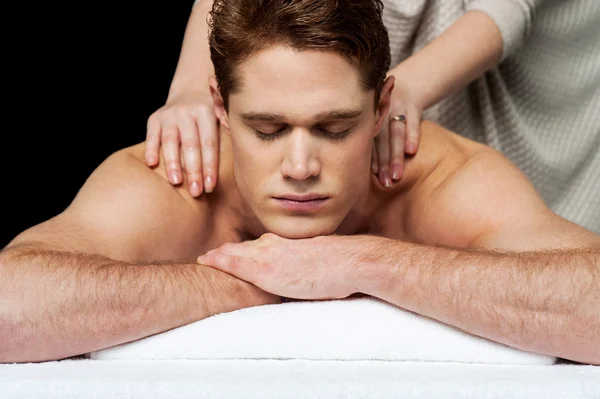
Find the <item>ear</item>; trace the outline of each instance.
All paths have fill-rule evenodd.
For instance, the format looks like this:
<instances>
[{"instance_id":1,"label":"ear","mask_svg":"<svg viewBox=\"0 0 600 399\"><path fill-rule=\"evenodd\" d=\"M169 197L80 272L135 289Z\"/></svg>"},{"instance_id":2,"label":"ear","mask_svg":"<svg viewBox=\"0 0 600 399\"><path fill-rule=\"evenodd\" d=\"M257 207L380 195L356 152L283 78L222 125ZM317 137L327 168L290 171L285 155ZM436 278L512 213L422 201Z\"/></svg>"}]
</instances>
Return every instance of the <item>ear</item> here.
<instances>
[{"instance_id":1,"label":"ear","mask_svg":"<svg viewBox=\"0 0 600 399\"><path fill-rule=\"evenodd\" d=\"M373 134L373 138L381 131L381 127L384 122L387 118L389 112L391 101L391 94L394 88L395 78L392 74L385 81L381 91L380 97L376 109L376 119L377 117L375 128Z\"/></svg>"},{"instance_id":2,"label":"ear","mask_svg":"<svg viewBox=\"0 0 600 399\"><path fill-rule=\"evenodd\" d=\"M228 129L229 129L227 112L224 105L224 101L219 91L218 86L217 79L213 76L209 76L209 83L210 91L213 101L213 105L215 114L221 125Z\"/></svg>"}]
</instances>

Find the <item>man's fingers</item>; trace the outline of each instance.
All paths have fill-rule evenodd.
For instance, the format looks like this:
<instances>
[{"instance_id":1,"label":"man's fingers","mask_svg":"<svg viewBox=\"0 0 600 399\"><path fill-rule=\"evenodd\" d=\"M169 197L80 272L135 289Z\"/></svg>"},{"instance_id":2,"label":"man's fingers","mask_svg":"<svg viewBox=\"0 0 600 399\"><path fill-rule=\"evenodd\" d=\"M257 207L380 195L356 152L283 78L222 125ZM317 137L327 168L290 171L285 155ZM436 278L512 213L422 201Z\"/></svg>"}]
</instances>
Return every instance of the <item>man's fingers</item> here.
<instances>
[{"instance_id":1,"label":"man's fingers","mask_svg":"<svg viewBox=\"0 0 600 399\"><path fill-rule=\"evenodd\" d=\"M387 187L391 187L392 183L389 171L390 150L389 135L389 124L387 121L382 124L381 130L378 136L376 136L376 144L378 155L379 166L378 170L380 183Z\"/></svg>"},{"instance_id":2,"label":"man's fingers","mask_svg":"<svg viewBox=\"0 0 600 399\"><path fill-rule=\"evenodd\" d=\"M208 252L207 254L217 253L225 254L230 256L245 257L250 257L256 253L253 247L244 243L225 243L219 247Z\"/></svg>"},{"instance_id":3,"label":"man's fingers","mask_svg":"<svg viewBox=\"0 0 600 399\"><path fill-rule=\"evenodd\" d=\"M163 125L162 138L162 149L168 178L171 184L180 184L182 180L180 161L180 139L178 127L174 124L167 125Z\"/></svg>"},{"instance_id":4,"label":"man's fingers","mask_svg":"<svg viewBox=\"0 0 600 399\"><path fill-rule=\"evenodd\" d=\"M188 184L188 189L192 196L197 197L202 193L203 185L203 179L201 167L202 158L196 123L190 116L182 115L178 120L181 137L181 143L183 158Z\"/></svg>"},{"instance_id":5,"label":"man's fingers","mask_svg":"<svg viewBox=\"0 0 600 399\"><path fill-rule=\"evenodd\" d=\"M420 140L420 130L421 114L418 110L414 109L411 111L409 111L407 119L407 128L405 148L405 152L410 155L414 155L417 151Z\"/></svg>"},{"instance_id":6,"label":"man's fingers","mask_svg":"<svg viewBox=\"0 0 600 399\"><path fill-rule=\"evenodd\" d=\"M390 166L392 179L399 180L403 174L404 166L404 155L406 131L406 122L402 121L392 120L390 123L390 135L391 157L391 161Z\"/></svg>"},{"instance_id":7,"label":"man's fingers","mask_svg":"<svg viewBox=\"0 0 600 399\"><path fill-rule=\"evenodd\" d=\"M145 153L145 160L148 166L156 166L159 160L158 153L160 144L160 140L161 126L159 118L157 114L153 114L148 118L147 125L147 131Z\"/></svg>"},{"instance_id":8,"label":"man's fingers","mask_svg":"<svg viewBox=\"0 0 600 399\"><path fill-rule=\"evenodd\" d=\"M218 252L211 252L213 253L208 253L197 258L197 263L207 266L213 267L241 279L252 283L253 272L249 266L248 268L248 263L245 258L225 254Z\"/></svg>"},{"instance_id":9,"label":"man's fingers","mask_svg":"<svg viewBox=\"0 0 600 399\"><path fill-rule=\"evenodd\" d=\"M219 145L219 133L217 125L217 120L212 109L202 108L198 111L197 124L199 131L202 156L202 170L204 178L204 188L207 193L211 193L216 185L218 169Z\"/></svg>"}]
</instances>

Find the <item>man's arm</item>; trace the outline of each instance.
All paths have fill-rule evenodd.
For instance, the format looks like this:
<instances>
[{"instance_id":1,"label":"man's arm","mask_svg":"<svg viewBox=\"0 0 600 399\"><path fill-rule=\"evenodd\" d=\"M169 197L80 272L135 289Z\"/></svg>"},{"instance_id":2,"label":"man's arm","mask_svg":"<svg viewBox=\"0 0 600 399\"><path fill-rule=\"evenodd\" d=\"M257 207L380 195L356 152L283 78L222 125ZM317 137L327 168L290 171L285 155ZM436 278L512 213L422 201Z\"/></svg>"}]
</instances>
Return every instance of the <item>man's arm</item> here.
<instances>
[{"instance_id":1,"label":"man's arm","mask_svg":"<svg viewBox=\"0 0 600 399\"><path fill-rule=\"evenodd\" d=\"M472 334L527 351L546 354L583 363L600 364L600 249L577 249L557 251L536 251L524 253L503 253L488 251L476 251L419 245L390 240L386 247L386 258L363 264L361 275L356 278L358 291L383 299L400 307L456 327Z\"/></svg>"},{"instance_id":2,"label":"man's arm","mask_svg":"<svg viewBox=\"0 0 600 399\"><path fill-rule=\"evenodd\" d=\"M164 179L148 168L128 151L120 151L107 159L88 179L72 203L63 213L20 234L0 254L0 362L27 362L59 359L81 354L127 342L180 326L219 313L269 302L272 297L250 285L222 272L195 264L198 247L207 236L204 223L207 213L204 203L187 197L184 189L177 191Z\"/></svg>"},{"instance_id":3,"label":"man's arm","mask_svg":"<svg viewBox=\"0 0 600 399\"><path fill-rule=\"evenodd\" d=\"M524 176L502 156L487 148L475 156L442 184L435 183L435 190L422 193L428 200L410 201L418 206L410 212L413 216L412 224L422 237L435 237L435 243L424 245L388 240L385 253L371 254L376 258L359 269L360 275L354 277L360 291L381 298L398 306L457 327L470 333L525 350L587 363L600 364L600 237L558 216L549 210Z\"/></svg>"}]
</instances>

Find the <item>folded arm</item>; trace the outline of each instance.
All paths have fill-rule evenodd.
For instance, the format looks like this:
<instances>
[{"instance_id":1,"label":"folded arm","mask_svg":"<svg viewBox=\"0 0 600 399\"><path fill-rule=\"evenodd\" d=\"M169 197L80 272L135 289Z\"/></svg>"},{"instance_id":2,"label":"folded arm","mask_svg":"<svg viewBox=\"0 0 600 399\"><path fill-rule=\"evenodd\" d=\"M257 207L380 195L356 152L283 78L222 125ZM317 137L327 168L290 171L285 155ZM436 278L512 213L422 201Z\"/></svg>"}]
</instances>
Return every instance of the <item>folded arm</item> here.
<instances>
[{"instance_id":1,"label":"folded arm","mask_svg":"<svg viewBox=\"0 0 600 399\"><path fill-rule=\"evenodd\" d=\"M401 307L451 325L473 334L520 349L585 363L600 364L600 250L591 248L554 251L536 251L517 253L456 249L419 245L395 241L388 244L386 258L369 264L368 280L360 279L359 291L375 296Z\"/></svg>"},{"instance_id":2,"label":"folded arm","mask_svg":"<svg viewBox=\"0 0 600 399\"><path fill-rule=\"evenodd\" d=\"M138 339L190 323L212 315L258 304L252 302L252 289L231 276L189 263L140 263L116 261L106 257L82 253L50 250L29 244L4 250L0 258L2 301L0 332L1 341L0 362L34 362L56 360L86 353Z\"/></svg>"},{"instance_id":3,"label":"folded arm","mask_svg":"<svg viewBox=\"0 0 600 399\"><path fill-rule=\"evenodd\" d=\"M20 234L0 254L0 362L28 362L54 360L82 354L134 340L180 326L215 314L269 302L271 296L244 282L222 272L195 264L197 245L208 235L203 223L207 214L201 202L191 201L126 151L121 151L108 158L90 177L71 204L63 213Z\"/></svg>"},{"instance_id":4,"label":"folded arm","mask_svg":"<svg viewBox=\"0 0 600 399\"><path fill-rule=\"evenodd\" d=\"M521 349L587 363L600 364L600 236L561 218L548 209L524 176L504 158L487 148L480 156L475 156L442 184L436 184L432 190L424 189L411 203L418 204L411 210L413 231L423 238L421 244L386 239L385 250L373 253L354 280L358 282L358 290L477 335Z\"/></svg>"}]
</instances>

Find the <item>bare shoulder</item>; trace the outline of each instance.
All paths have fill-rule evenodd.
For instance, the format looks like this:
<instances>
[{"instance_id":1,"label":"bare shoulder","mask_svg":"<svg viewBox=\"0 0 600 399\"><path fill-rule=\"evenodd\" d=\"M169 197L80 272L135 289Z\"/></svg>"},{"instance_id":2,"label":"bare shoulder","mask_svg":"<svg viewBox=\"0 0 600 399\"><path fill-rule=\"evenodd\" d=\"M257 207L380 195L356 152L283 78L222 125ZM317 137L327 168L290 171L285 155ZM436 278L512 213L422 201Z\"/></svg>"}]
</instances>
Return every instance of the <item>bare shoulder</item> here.
<instances>
[{"instance_id":1,"label":"bare shoulder","mask_svg":"<svg viewBox=\"0 0 600 399\"><path fill-rule=\"evenodd\" d=\"M93 171L68 207L58 215L23 232L12 241L8 246L33 244L53 249L97 254L120 260L158 260L191 258L199 244L207 235L207 218L210 214L207 202L195 199L182 188L175 188L169 184L162 168L151 169L143 163L144 142L115 152L109 156Z\"/></svg>"},{"instance_id":2,"label":"bare shoulder","mask_svg":"<svg viewBox=\"0 0 600 399\"><path fill-rule=\"evenodd\" d=\"M460 136L438 126L434 134L442 136L438 140L446 146L444 155L434 169L416 187L409 226L412 233L436 244L463 247L481 247L512 250L520 250L585 247L600 245L599 236L562 218L549 209L530 181L511 161L498 151Z\"/></svg>"}]
</instances>

